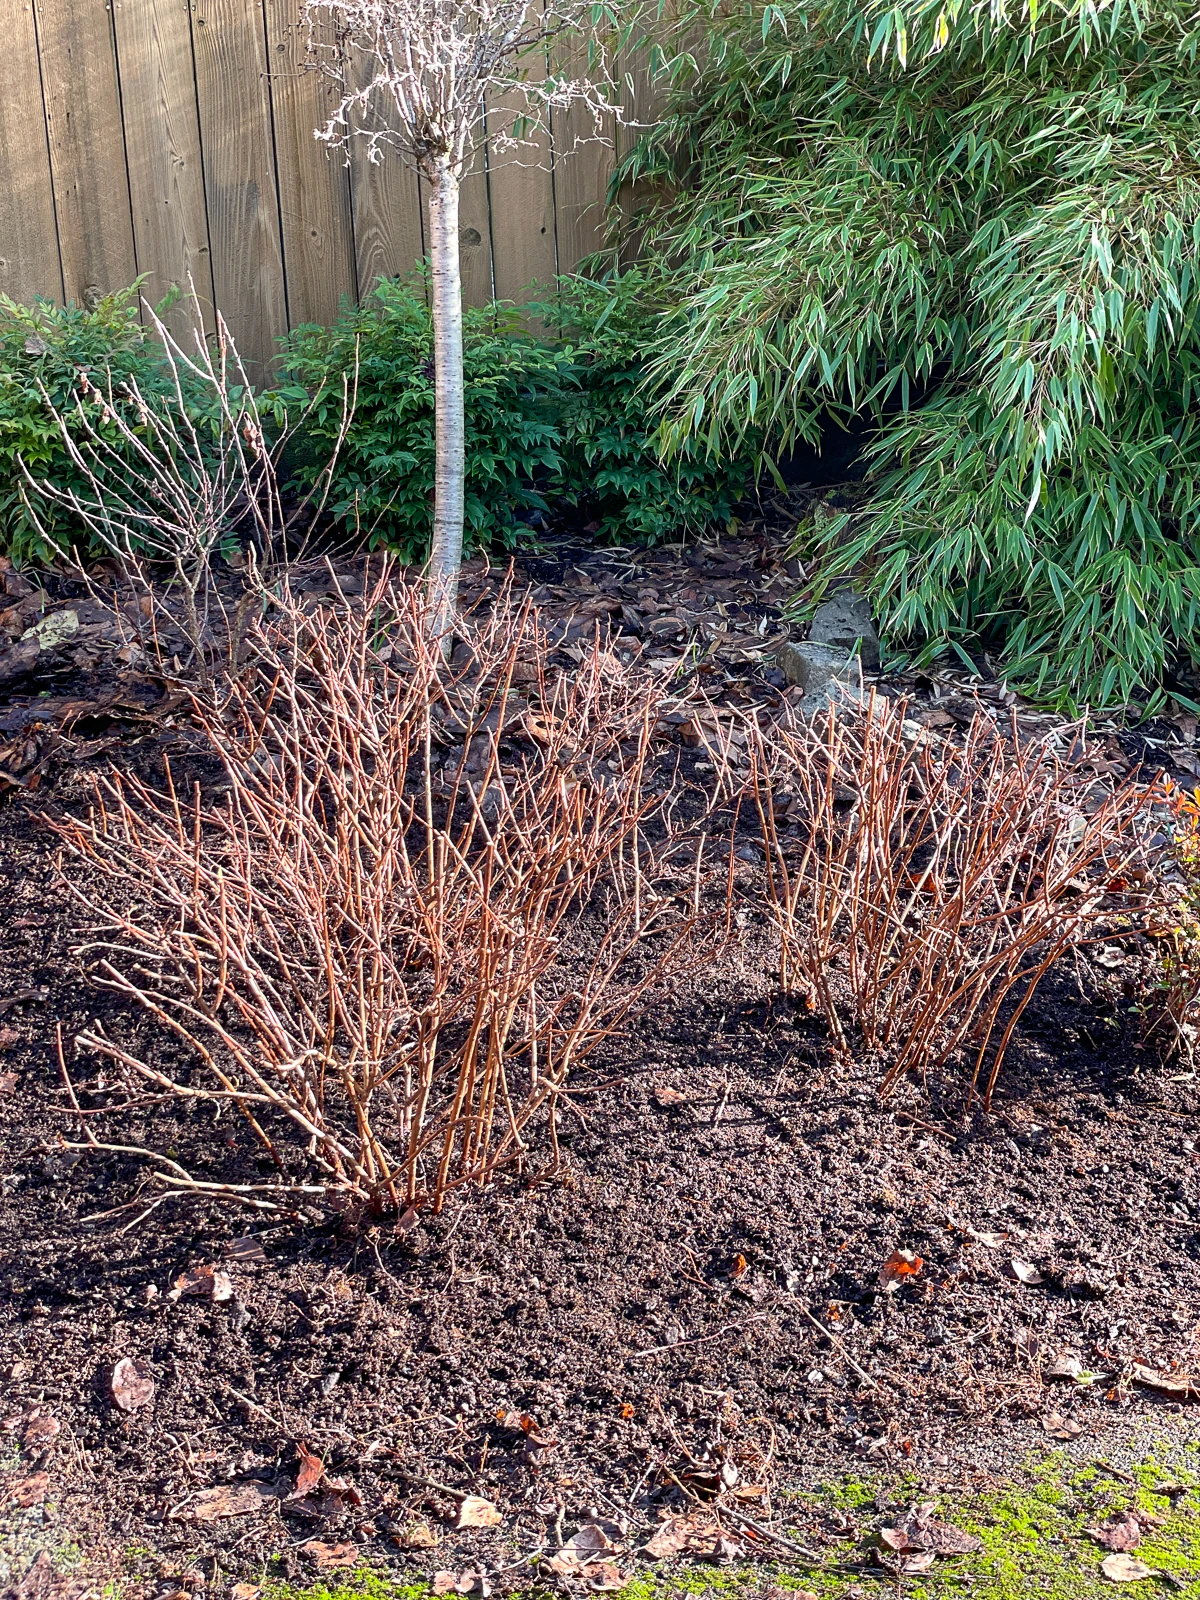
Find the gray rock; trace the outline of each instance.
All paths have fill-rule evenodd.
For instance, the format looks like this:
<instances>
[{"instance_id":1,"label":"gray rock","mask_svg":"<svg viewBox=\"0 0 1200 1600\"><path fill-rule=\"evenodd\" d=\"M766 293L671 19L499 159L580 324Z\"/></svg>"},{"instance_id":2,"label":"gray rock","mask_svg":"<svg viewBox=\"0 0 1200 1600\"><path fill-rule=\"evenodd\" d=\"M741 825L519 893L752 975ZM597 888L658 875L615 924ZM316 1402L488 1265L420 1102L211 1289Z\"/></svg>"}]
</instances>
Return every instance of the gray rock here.
<instances>
[{"instance_id":1,"label":"gray rock","mask_svg":"<svg viewBox=\"0 0 1200 1600\"><path fill-rule=\"evenodd\" d=\"M858 657L849 655L846 649L808 641L801 643L785 643L778 652L778 664L788 682L801 688L805 702L802 709L806 715L841 697L860 698L863 692L862 667Z\"/></svg>"},{"instance_id":2,"label":"gray rock","mask_svg":"<svg viewBox=\"0 0 1200 1600\"><path fill-rule=\"evenodd\" d=\"M872 619L869 601L849 588L843 588L835 593L816 610L810 630L810 642L840 649L846 654L858 648L864 670L877 670L880 664L880 641Z\"/></svg>"}]
</instances>

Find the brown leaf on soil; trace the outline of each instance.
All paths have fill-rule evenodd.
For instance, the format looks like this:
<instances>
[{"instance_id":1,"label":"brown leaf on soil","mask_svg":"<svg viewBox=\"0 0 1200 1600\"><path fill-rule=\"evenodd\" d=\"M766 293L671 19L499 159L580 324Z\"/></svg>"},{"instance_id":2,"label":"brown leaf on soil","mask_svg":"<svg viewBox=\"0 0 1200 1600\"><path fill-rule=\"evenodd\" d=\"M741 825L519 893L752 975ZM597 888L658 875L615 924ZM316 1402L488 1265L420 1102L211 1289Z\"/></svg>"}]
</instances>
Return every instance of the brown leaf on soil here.
<instances>
[{"instance_id":1,"label":"brown leaf on soil","mask_svg":"<svg viewBox=\"0 0 1200 1600\"><path fill-rule=\"evenodd\" d=\"M18 1082L18 1076L14 1073L5 1073L0 1075L0 1094L5 1094L12 1093L15 1089Z\"/></svg>"},{"instance_id":2,"label":"brown leaf on soil","mask_svg":"<svg viewBox=\"0 0 1200 1600\"><path fill-rule=\"evenodd\" d=\"M1061 1440L1070 1440L1080 1437L1085 1430L1081 1423L1055 1412L1049 1414L1043 1418L1042 1423L1044 1430L1050 1437Z\"/></svg>"},{"instance_id":3,"label":"brown leaf on soil","mask_svg":"<svg viewBox=\"0 0 1200 1600\"><path fill-rule=\"evenodd\" d=\"M896 1552L921 1551L944 1556L974 1553L982 1548L981 1540L933 1517L934 1505L930 1503L912 1506L893 1528L881 1528L879 1536L882 1543Z\"/></svg>"},{"instance_id":4,"label":"brown leaf on soil","mask_svg":"<svg viewBox=\"0 0 1200 1600\"><path fill-rule=\"evenodd\" d=\"M6 1050L10 1049L19 1042L20 1036L16 1030L8 1026L1 1026L0 1031L0 1050Z\"/></svg>"},{"instance_id":5,"label":"brown leaf on soil","mask_svg":"<svg viewBox=\"0 0 1200 1600\"><path fill-rule=\"evenodd\" d=\"M46 1448L60 1432L60 1425L57 1419L45 1412L35 1411L24 1424L21 1437L22 1447L28 1452L32 1453Z\"/></svg>"},{"instance_id":6,"label":"brown leaf on soil","mask_svg":"<svg viewBox=\"0 0 1200 1600\"><path fill-rule=\"evenodd\" d=\"M1151 1568L1138 1558L1125 1553L1115 1553L1105 1558L1101 1564L1101 1570L1111 1582L1127 1582L1140 1580L1156 1575L1156 1569Z\"/></svg>"},{"instance_id":7,"label":"brown leaf on soil","mask_svg":"<svg viewBox=\"0 0 1200 1600\"><path fill-rule=\"evenodd\" d=\"M563 1545L558 1554L577 1561L587 1556L613 1549L613 1543L601 1527L593 1523L585 1523Z\"/></svg>"},{"instance_id":8,"label":"brown leaf on soil","mask_svg":"<svg viewBox=\"0 0 1200 1600\"><path fill-rule=\"evenodd\" d=\"M441 1540L438 1534L426 1521L414 1521L401 1533L394 1535L394 1541L400 1548L411 1549L428 1549L435 1548Z\"/></svg>"},{"instance_id":9,"label":"brown leaf on soil","mask_svg":"<svg viewBox=\"0 0 1200 1600\"><path fill-rule=\"evenodd\" d=\"M12 1502L24 1510L40 1504L45 1500L49 1486L48 1475L44 1470L12 1481L0 1494L0 1504Z\"/></svg>"},{"instance_id":10,"label":"brown leaf on soil","mask_svg":"<svg viewBox=\"0 0 1200 1600\"><path fill-rule=\"evenodd\" d=\"M612 1592L624 1588L629 1579L614 1564L602 1561L588 1565L584 1570L583 1574L586 1579L587 1588L593 1592Z\"/></svg>"},{"instance_id":11,"label":"brown leaf on soil","mask_svg":"<svg viewBox=\"0 0 1200 1600\"><path fill-rule=\"evenodd\" d=\"M1143 1535L1143 1528L1139 1518L1131 1511L1114 1512L1099 1526L1086 1528L1087 1533L1104 1548L1116 1552L1128 1552L1136 1548Z\"/></svg>"},{"instance_id":12,"label":"brown leaf on soil","mask_svg":"<svg viewBox=\"0 0 1200 1600\"><path fill-rule=\"evenodd\" d=\"M182 1298L210 1298L216 1303L226 1302L232 1298L233 1292L232 1282L227 1274L210 1264L190 1268L178 1277L168 1295L169 1300L176 1301Z\"/></svg>"},{"instance_id":13,"label":"brown leaf on soil","mask_svg":"<svg viewBox=\"0 0 1200 1600\"><path fill-rule=\"evenodd\" d=\"M348 1543L329 1544L318 1540L310 1540L299 1546L301 1553L307 1556L321 1569L330 1569L350 1567L356 1564L358 1559L358 1549L354 1544Z\"/></svg>"},{"instance_id":14,"label":"brown leaf on soil","mask_svg":"<svg viewBox=\"0 0 1200 1600\"><path fill-rule=\"evenodd\" d=\"M443 1571L435 1573L431 1582L432 1593L439 1596L451 1593L468 1594L475 1591L485 1600L491 1593L491 1585L486 1576L471 1568L465 1568L461 1572Z\"/></svg>"},{"instance_id":15,"label":"brown leaf on soil","mask_svg":"<svg viewBox=\"0 0 1200 1600\"><path fill-rule=\"evenodd\" d=\"M230 1591L230 1600L256 1600L262 1591L260 1586L245 1582L240 1582L233 1585Z\"/></svg>"},{"instance_id":16,"label":"brown leaf on soil","mask_svg":"<svg viewBox=\"0 0 1200 1600\"><path fill-rule=\"evenodd\" d=\"M502 1515L493 1503L480 1497L467 1496L460 1504L454 1526L459 1529L492 1527L501 1524Z\"/></svg>"},{"instance_id":17,"label":"brown leaf on soil","mask_svg":"<svg viewBox=\"0 0 1200 1600\"><path fill-rule=\"evenodd\" d=\"M895 1570L904 1575L915 1575L930 1571L936 1562L936 1552L929 1550L920 1550L904 1556L896 1563Z\"/></svg>"},{"instance_id":18,"label":"brown leaf on soil","mask_svg":"<svg viewBox=\"0 0 1200 1600\"><path fill-rule=\"evenodd\" d=\"M690 1512L669 1518L658 1527L642 1547L642 1552L654 1560L663 1559L684 1552L703 1555L712 1553L721 1530L702 1512Z\"/></svg>"},{"instance_id":19,"label":"brown leaf on soil","mask_svg":"<svg viewBox=\"0 0 1200 1600\"><path fill-rule=\"evenodd\" d=\"M685 1103L685 1095L665 1085L658 1085L653 1091L653 1097L657 1106L661 1109L669 1109Z\"/></svg>"},{"instance_id":20,"label":"brown leaf on soil","mask_svg":"<svg viewBox=\"0 0 1200 1600\"><path fill-rule=\"evenodd\" d=\"M879 1282L886 1290L891 1291L907 1278L917 1275L924 1265L923 1259L915 1253L907 1250L896 1250L883 1264L878 1273Z\"/></svg>"},{"instance_id":21,"label":"brown leaf on soil","mask_svg":"<svg viewBox=\"0 0 1200 1600\"><path fill-rule=\"evenodd\" d=\"M1082 1376L1084 1370L1079 1360L1071 1354L1063 1353L1056 1357L1046 1370L1046 1378L1077 1380Z\"/></svg>"},{"instance_id":22,"label":"brown leaf on soil","mask_svg":"<svg viewBox=\"0 0 1200 1600\"><path fill-rule=\"evenodd\" d=\"M1042 1275L1035 1266L1017 1258L1012 1258L1009 1263L1010 1274L1018 1281L1029 1286L1036 1286L1042 1284L1044 1280Z\"/></svg>"},{"instance_id":23,"label":"brown leaf on soil","mask_svg":"<svg viewBox=\"0 0 1200 1600\"><path fill-rule=\"evenodd\" d=\"M119 1409L128 1413L150 1404L154 1398L156 1386L148 1368L144 1363L125 1356L115 1366L111 1374L110 1387L114 1402Z\"/></svg>"},{"instance_id":24,"label":"brown leaf on soil","mask_svg":"<svg viewBox=\"0 0 1200 1600\"><path fill-rule=\"evenodd\" d=\"M275 1486L260 1480L250 1480L242 1483L222 1484L200 1491L168 1512L168 1519L187 1522L207 1522L263 1510L271 1500L278 1498L278 1492Z\"/></svg>"},{"instance_id":25,"label":"brown leaf on soil","mask_svg":"<svg viewBox=\"0 0 1200 1600\"><path fill-rule=\"evenodd\" d=\"M225 1251L225 1260L242 1263L265 1262L265 1252L260 1241L254 1235L245 1235L231 1241Z\"/></svg>"},{"instance_id":26,"label":"brown leaf on soil","mask_svg":"<svg viewBox=\"0 0 1200 1600\"><path fill-rule=\"evenodd\" d=\"M298 1442L296 1447L299 1460L299 1469L296 1476L294 1490L288 1499L297 1499L308 1495L319 1483L324 1473L324 1462L310 1451L306 1445Z\"/></svg>"},{"instance_id":27,"label":"brown leaf on soil","mask_svg":"<svg viewBox=\"0 0 1200 1600\"><path fill-rule=\"evenodd\" d=\"M1185 1374L1165 1373L1135 1362L1131 1370L1132 1379L1136 1383L1177 1399L1195 1400L1200 1399L1200 1383L1192 1376Z\"/></svg>"}]
</instances>

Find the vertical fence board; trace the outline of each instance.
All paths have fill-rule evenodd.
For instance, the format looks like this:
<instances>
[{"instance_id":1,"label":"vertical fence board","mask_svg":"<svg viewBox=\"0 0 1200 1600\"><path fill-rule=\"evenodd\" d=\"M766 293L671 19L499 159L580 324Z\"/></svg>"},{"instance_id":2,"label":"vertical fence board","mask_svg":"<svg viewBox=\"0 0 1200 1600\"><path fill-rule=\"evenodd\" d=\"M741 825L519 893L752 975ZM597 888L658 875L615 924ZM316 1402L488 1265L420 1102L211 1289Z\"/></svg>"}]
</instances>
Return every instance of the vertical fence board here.
<instances>
[{"instance_id":1,"label":"vertical fence board","mask_svg":"<svg viewBox=\"0 0 1200 1600\"><path fill-rule=\"evenodd\" d=\"M315 129L327 122L333 102L332 84L317 71L305 69L305 41L297 26L297 0L265 0L271 103L274 127L289 327L312 321L327 324L337 319L343 299L353 302L358 296L348 174L343 156L315 139Z\"/></svg>"},{"instance_id":2,"label":"vertical fence board","mask_svg":"<svg viewBox=\"0 0 1200 1600\"><path fill-rule=\"evenodd\" d=\"M379 161L368 160L366 139L355 136L347 152L352 203L354 244L360 297L366 297L381 277L404 277L416 267L424 255L424 199L416 174L395 149L381 148ZM382 126L389 126L384 108L378 108ZM369 69L365 65L357 70L365 74Z\"/></svg>"},{"instance_id":3,"label":"vertical fence board","mask_svg":"<svg viewBox=\"0 0 1200 1600\"><path fill-rule=\"evenodd\" d=\"M287 319L264 44L264 20L260 0L195 0L193 35L215 298L231 329L253 380L264 379L275 351L275 339L285 332Z\"/></svg>"},{"instance_id":4,"label":"vertical fence board","mask_svg":"<svg viewBox=\"0 0 1200 1600\"><path fill-rule=\"evenodd\" d=\"M55 300L62 299L63 287L34 15L31 0L22 0L12 8L5 44L5 84L0 90L0 144L5 170L0 175L0 291L22 304L39 295Z\"/></svg>"},{"instance_id":5,"label":"vertical fence board","mask_svg":"<svg viewBox=\"0 0 1200 1600\"><path fill-rule=\"evenodd\" d=\"M543 291L552 286L556 268L555 198L550 137L541 130L527 134L517 149L498 149L494 136L489 146L488 188L492 228L493 274L496 298L521 303L535 281ZM489 104L489 130L509 127L522 101L518 97Z\"/></svg>"},{"instance_id":6,"label":"vertical fence board","mask_svg":"<svg viewBox=\"0 0 1200 1600\"><path fill-rule=\"evenodd\" d=\"M189 335L199 319L207 331L213 327L213 291L188 0L118 0L114 14L135 248L140 270L148 274L142 295L154 305L176 284L186 296L166 316L167 327L189 348ZM194 284L197 304L186 299L189 281Z\"/></svg>"},{"instance_id":7,"label":"vertical fence board","mask_svg":"<svg viewBox=\"0 0 1200 1600\"><path fill-rule=\"evenodd\" d=\"M35 0L45 108L64 291L68 300L87 301L130 285L137 272L110 10L96 0Z\"/></svg>"},{"instance_id":8,"label":"vertical fence board","mask_svg":"<svg viewBox=\"0 0 1200 1600\"><path fill-rule=\"evenodd\" d=\"M471 306L484 306L492 300L494 293L492 219L490 211L485 150L481 144L475 151L470 165L462 181L460 203L460 256L464 302Z\"/></svg>"},{"instance_id":9,"label":"vertical fence board","mask_svg":"<svg viewBox=\"0 0 1200 1600\"><path fill-rule=\"evenodd\" d=\"M577 104L565 111L557 110L553 114L555 196L558 270L564 274L574 271L580 261L603 246L606 220L605 198L615 159L615 128L610 121L597 130L593 115ZM575 68L582 75L587 69L585 50Z\"/></svg>"}]
</instances>

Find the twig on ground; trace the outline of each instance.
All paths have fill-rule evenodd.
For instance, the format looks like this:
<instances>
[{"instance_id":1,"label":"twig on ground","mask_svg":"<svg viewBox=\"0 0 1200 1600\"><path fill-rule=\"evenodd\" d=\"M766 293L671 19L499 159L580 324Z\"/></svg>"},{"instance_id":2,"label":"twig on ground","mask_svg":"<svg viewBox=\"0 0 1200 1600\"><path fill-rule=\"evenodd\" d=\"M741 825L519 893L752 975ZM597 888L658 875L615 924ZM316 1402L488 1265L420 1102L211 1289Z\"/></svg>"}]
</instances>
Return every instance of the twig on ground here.
<instances>
[{"instance_id":1,"label":"twig on ground","mask_svg":"<svg viewBox=\"0 0 1200 1600\"><path fill-rule=\"evenodd\" d=\"M820 1333L832 1341L852 1368L869 1387L877 1388L878 1384L851 1356L844 1342L837 1333L825 1327L799 1300L795 1295L790 1296L802 1314Z\"/></svg>"},{"instance_id":2,"label":"twig on ground","mask_svg":"<svg viewBox=\"0 0 1200 1600\"><path fill-rule=\"evenodd\" d=\"M674 1350L686 1346L707 1342L719 1338L732 1331L743 1331L740 1323L729 1324L710 1334L681 1339L671 1344L666 1344L644 1350L628 1352L628 1359L635 1359Z\"/></svg>"}]
</instances>

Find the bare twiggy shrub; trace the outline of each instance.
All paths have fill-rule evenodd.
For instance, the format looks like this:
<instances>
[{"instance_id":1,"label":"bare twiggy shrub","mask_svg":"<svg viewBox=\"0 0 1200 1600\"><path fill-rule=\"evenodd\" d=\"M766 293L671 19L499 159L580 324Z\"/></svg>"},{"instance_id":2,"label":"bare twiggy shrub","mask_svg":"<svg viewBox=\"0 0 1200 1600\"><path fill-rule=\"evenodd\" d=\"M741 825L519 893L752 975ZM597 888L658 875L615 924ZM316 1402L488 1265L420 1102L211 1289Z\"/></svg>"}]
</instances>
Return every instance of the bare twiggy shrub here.
<instances>
[{"instance_id":1,"label":"bare twiggy shrub","mask_svg":"<svg viewBox=\"0 0 1200 1600\"><path fill-rule=\"evenodd\" d=\"M529 1171L535 1121L556 1160L555 1113L569 1075L683 951L690 921L653 893L644 786L660 691L597 646L571 674L550 671L537 616L502 599L487 621L467 621L468 651L447 664L416 590L392 587L386 573L358 610L305 607L286 596L249 638L253 669L228 683L220 710L197 708L202 727L224 770L223 799L113 777L100 785L89 821L57 825L70 850L88 866L81 893L95 921L99 981L142 1005L188 1046L185 1068L138 1059L96 1028L78 1039L160 1094L237 1107L279 1173L262 1186L205 1182L162 1162L155 1173L167 1193L209 1190L271 1205L307 1190L388 1211L441 1202L448 1191L515 1164Z\"/></svg>"},{"instance_id":2,"label":"bare twiggy shrub","mask_svg":"<svg viewBox=\"0 0 1200 1600\"><path fill-rule=\"evenodd\" d=\"M933 1072L967 1052L972 1087L989 1102L1016 1023L1054 960L1096 928L1141 848L1147 793L1130 782L1085 806L1086 789L1048 741L1031 746L1002 740L990 718L976 717L960 745L921 733L887 702L874 698L864 707L833 708L808 722L755 738L752 784L767 848L767 888L780 935L783 985L811 997L841 1049L850 1049L844 1014L853 1016L861 1049L881 1061L885 1094L909 1071ZM784 810L798 818L798 834L785 842L778 820Z\"/></svg>"},{"instance_id":3,"label":"bare twiggy shrub","mask_svg":"<svg viewBox=\"0 0 1200 1600\"><path fill-rule=\"evenodd\" d=\"M342 381L342 424L330 458L307 494L287 499L281 485L280 460L303 418L265 420L223 317L210 344L198 320L188 349L145 307L169 376L165 395L146 396L134 379L78 371L74 404L58 408L44 389L42 399L76 474L76 483L38 480L26 468L25 503L47 543L59 542L38 516L40 501L66 508L84 536L115 560L125 591L140 603L142 648L160 654L180 629L189 654L179 667L210 688L214 655L235 662L248 617L294 553L296 534L310 527L323 508L355 399L353 376ZM247 581L233 616L213 579L213 557L245 547Z\"/></svg>"},{"instance_id":4,"label":"bare twiggy shrub","mask_svg":"<svg viewBox=\"0 0 1200 1600\"><path fill-rule=\"evenodd\" d=\"M1178 1055L1190 1070L1195 1070L1200 1029L1200 789L1189 793L1164 778L1158 798L1166 814L1159 817L1167 837L1163 875L1156 881L1145 929L1154 936L1158 982L1143 1004L1144 1037L1167 1058Z\"/></svg>"}]
</instances>

